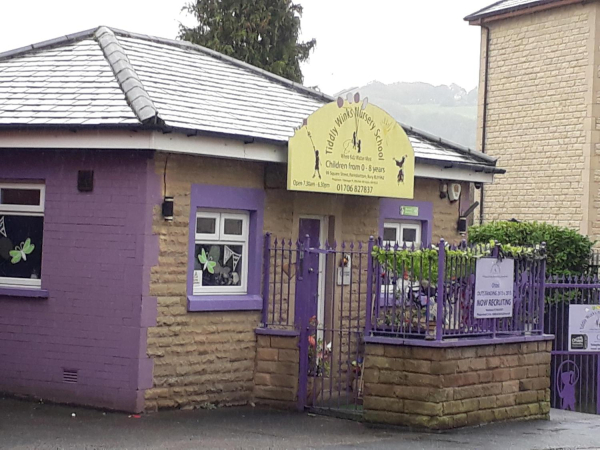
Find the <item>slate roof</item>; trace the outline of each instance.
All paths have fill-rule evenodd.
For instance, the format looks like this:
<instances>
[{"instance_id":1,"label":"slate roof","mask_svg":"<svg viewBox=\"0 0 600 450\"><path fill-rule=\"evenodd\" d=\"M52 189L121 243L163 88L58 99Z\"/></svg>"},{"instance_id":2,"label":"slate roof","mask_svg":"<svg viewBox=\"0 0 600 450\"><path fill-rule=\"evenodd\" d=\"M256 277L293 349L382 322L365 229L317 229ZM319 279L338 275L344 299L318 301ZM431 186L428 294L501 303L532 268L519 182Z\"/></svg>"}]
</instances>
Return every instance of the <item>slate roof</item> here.
<instances>
[{"instance_id":1,"label":"slate roof","mask_svg":"<svg viewBox=\"0 0 600 450\"><path fill-rule=\"evenodd\" d=\"M54 127L149 127L188 133L206 133L261 140L282 144L287 142L303 119L333 98L219 53L187 42L170 40L135 34L106 27L101 27L0 54L0 128L37 126ZM418 160L436 164L457 163L487 172L501 172L493 158L403 125L412 143Z\"/></svg>"},{"instance_id":2,"label":"slate roof","mask_svg":"<svg viewBox=\"0 0 600 450\"><path fill-rule=\"evenodd\" d=\"M465 20L470 21L501 14L528 8L535 6L558 2L562 0L500 0L466 17Z\"/></svg>"}]
</instances>

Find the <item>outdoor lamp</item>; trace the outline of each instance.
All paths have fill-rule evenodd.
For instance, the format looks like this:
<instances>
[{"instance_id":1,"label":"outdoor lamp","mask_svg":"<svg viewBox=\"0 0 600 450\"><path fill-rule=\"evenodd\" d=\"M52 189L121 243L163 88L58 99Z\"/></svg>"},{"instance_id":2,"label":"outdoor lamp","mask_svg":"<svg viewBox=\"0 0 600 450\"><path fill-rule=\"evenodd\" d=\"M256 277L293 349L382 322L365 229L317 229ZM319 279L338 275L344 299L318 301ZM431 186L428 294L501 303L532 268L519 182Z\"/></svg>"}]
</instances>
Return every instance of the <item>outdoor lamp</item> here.
<instances>
[{"instance_id":1,"label":"outdoor lamp","mask_svg":"<svg viewBox=\"0 0 600 450\"><path fill-rule=\"evenodd\" d=\"M164 199L162 205L162 214L163 218L167 221L173 221L174 217L174 198L172 197L164 197Z\"/></svg>"}]
</instances>

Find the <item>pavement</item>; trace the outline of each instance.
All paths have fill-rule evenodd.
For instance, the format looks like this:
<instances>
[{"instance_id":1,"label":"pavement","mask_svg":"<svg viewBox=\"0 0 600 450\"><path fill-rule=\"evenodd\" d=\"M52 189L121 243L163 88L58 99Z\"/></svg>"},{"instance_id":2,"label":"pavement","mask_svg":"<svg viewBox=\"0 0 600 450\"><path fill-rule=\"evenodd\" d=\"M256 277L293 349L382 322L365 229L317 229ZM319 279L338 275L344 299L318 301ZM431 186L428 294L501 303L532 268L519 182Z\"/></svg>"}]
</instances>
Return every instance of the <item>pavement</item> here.
<instances>
[{"instance_id":1,"label":"pavement","mask_svg":"<svg viewBox=\"0 0 600 450\"><path fill-rule=\"evenodd\" d=\"M524 449L531 450L600 449L600 416L552 410L550 421L511 422L439 433L418 432L396 428L372 427L358 422L327 417L247 407L241 408L221 408L212 410L167 411L139 416L74 407L47 404L0 397L0 449L20 450L25 449L61 450L66 449L98 450L119 449L141 450L152 449L184 450L193 449L298 449L319 448L342 449L402 449L410 450L449 449L484 449L489 450Z\"/></svg>"}]
</instances>

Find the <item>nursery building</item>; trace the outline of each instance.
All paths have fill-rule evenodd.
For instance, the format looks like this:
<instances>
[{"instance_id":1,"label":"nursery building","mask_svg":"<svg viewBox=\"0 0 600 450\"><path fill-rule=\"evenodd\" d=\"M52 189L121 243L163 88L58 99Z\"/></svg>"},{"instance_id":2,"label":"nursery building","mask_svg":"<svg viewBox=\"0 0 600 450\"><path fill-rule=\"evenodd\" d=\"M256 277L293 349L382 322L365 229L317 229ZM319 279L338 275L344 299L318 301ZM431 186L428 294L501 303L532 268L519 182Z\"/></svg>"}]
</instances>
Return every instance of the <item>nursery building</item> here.
<instances>
[{"instance_id":1,"label":"nursery building","mask_svg":"<svg viewBox=\"0 0 600 450\"><path fill-rule=\"evenodd\" d=\"M294 333L293 309L302 308L301 302L282 304L303 267L296 258L298 245L324 249L310 265L319 275L305 293L318 321L344 316L363 327L366 320L360 306L361 287L345 278L366 272L369 256L365 254L371 236L392 244L423 247L439 241L461 242L474 190L503 172L493 158L400 124L357 93L336 99L196 45L101 27L0 54L0 392L58 401L135 412L174 407L247 404L257 398L282 401L271 393L295 385L294 377L269 372L270 361L289 359L288 371L297 370L296 349L284 340ZM324 301L341 291L357 309L347 315ZM329 260L325 247L335 249L346 261ZM278 314L277 326L263 328L270 314Z\"/></svg>"}]
</instances>

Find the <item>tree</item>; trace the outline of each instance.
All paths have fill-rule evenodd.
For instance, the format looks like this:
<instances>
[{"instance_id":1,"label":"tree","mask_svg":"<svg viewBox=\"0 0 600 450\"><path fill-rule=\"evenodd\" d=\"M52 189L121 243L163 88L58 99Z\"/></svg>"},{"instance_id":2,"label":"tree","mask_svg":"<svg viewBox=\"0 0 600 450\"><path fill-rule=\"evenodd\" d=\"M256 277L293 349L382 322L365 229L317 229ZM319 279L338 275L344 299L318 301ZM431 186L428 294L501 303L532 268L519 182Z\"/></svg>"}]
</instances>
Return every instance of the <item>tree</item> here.
<instances>
[{"instance_id":1,"label":"tree","mask_svg":"<svg viewBox=\"0 0 600 450\"><path fill-rule=\"evenodd\" d=\"M298 42L300 30L300 21L303 9L301 5L288 0L195 0L188 3L183 9L197 18L198 25L190 28L180 24L179 38L198 44L243 61L293 81L301 83L303 79L300 67L300 63L306 60L316 44L316 39L305 42Z\"/></svg>"}]
</instances>

